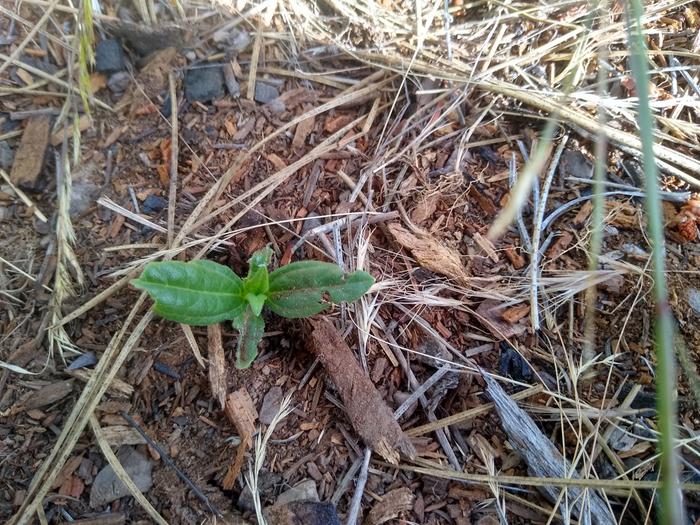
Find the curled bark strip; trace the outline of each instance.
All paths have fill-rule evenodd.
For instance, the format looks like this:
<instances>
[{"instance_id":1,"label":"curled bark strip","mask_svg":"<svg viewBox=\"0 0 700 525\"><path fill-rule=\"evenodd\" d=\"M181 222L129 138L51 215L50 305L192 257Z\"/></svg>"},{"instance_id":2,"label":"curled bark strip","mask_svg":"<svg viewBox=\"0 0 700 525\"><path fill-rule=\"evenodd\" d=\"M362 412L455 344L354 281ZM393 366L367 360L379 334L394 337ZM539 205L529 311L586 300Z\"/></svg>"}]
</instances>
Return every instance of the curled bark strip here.
<instances>
[{"instance_id":1,"label":"curled bark strip","mask_svg":"<svg viewBox=\"0 0 700 525\"><path fill-rule=\"evenodd\" d=\"M339 392L352 425L368 446L388 462L394 464L398 464L400 453L412 459L415 455L414 446L395 420L392 413L370 380L364 373L352 352L333 325L325 319L309 320L313 330L311 336L311 350L320 360Z\"/></svg>"}]
</instances>

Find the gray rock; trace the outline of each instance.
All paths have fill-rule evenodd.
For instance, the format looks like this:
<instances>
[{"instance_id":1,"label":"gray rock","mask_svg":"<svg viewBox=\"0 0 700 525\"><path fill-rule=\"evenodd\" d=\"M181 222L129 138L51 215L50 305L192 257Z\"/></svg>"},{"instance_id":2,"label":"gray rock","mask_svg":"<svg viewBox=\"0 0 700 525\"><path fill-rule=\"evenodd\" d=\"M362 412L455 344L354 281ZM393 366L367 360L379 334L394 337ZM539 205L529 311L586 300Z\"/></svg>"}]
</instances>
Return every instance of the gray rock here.
<instances>
[{"instance_id":1,"label":"gray rock","mask_svg":"<svg viewBox=\"0 0 700 525\"><path fill-rule=\"evenodd\" d=\"M593 173L593 165L584 154L577 150L572 150L568 149L563 152L559 165L559 174L564 177L570 176L580 178L591 178Z\"/></svg>"},{"instance_id":2,"label":"gray rock","mask_svg":"<svg viewBox=\"0 0 700 525\"><path fill-rule=\"evenodd\" d=\"M168 204L168 200L160 196L154 195L149 195L143 202L142 207L142 211L147 214L150 214L159 212L166 208Z\"/></svg>"},{"instance_id":3,"label":"gray rock","mask_svg":"<svg viewBox=\"0 0 700 525\"><path fill-rule=\"evenodd\" d=\"M276 115L280 114L286 110L286 106L284 102L279 98L274 99L264 106L271 114Z\"/></svg>"},{"instance_id":4,"label":"gray rock","mask_svg":"<svg viewBox=\"0 0 700 525\"><path fill-rule=\"evenodd\" d=\"M0 168L6 170L10 170L14 161L14 151L10 145L5 141L0 141Z\"/></svg>"},{"instance_id":5,"label":"gray rock","mask_svg":"<svg viewBox=\"0 0 700 525\"><path fill-rule=\"evenodd\" d=\"M696 315L700 315L700 290L691 287L688 291L688 301L689 305Z\"/></svg>"},{"instance_id":6,"label":"gray rock","mask_svg":"<svg viewBox=\"0 0 700 525\"><path fill-rule=\"evenodd\" d=\"M76 217L82 214L90 208L95 202L100 191L101 187L93 181L95 181L96 166L93 162L84 163L73 175L73 183L71 187L70 210L69 210L71 217Z\"/></svg>"},{"instance_id":7,"label":"gray rock","mask_svg":"<svg viewBox=\"0 0 700 525\"><path fill-rule=\"evenodd\" d=\"M191 69L186 72L184 81L185 85L185 96L189 102L199 101L202 102L209 102L222 96L224 92L224 76L222 71L221 64L209 67L204 67Z\"/></svg>"},{"instance_id":8,"label":"gray rock","mask_svg":"<svg viewBox=\"0 0 700 525\"><path fill-rule=\"evenodd\" d=\"M312 479L307 479L297 484L293 487L280 494L276 502L276 505L282 505L296 501L312 501L319 502L320 500L315 483Z\"/></svg>"},{"instance_id":9,"label":"gray rock","mask_svg":"<svg viewBox=\"0 0 700 525\"><path fill-rule=\"evenodd\" d=\"M255 89L254 98L258 103L266 104L279 97L279 91L275 87L265 83L261 82L256 82Z\"/></svg>"},{"instance_id":10,"label":"gray rock","mask_svg":"<svg viewBox=\"0 0 700 525\"><path fill-rule=\"evenodd\" d=\"M272 421L278 412L284 395L282 389L276 386L271 388L265 395L259 415L260 422L266 425L270 425Z\"/></svg>"},{"instance_id":11,"label":"gray rock","mask_svg":"<svg viewBox=\"0 0 700 525\"><path fill-rule=\"evenodd\" d=\"M90 492L90 508L98 508L130 494L129 490L116 475L111 466L107 465L96 476ZM143 492L147 492L152 486L152 463L147 457L132 447L122 447L117 454L118 459L137 487Z\"/></svg>"},{"instance_id":12,"label":"gray rock","mask_svg":"<svg viewBox=\"0 0 700 525\"><path fill-rule=\"evenodd\" d=\"M119 71L111 75L108 80L107 83L108 88L115 94L123 94L128 87L131 81L131 77L127 72L123 71Z\"/></svg>"},{"instance_id":13,"label":"gray rock","mask_svg":"<svg viewBox=\"0 0 700 525\"><path fill-rule=\"evenodd\" d=\"M98 72L109 74L125 70L126 68L126 58L120 42L115 39L107 39L97 43L95 51L95 67Z\"/></svg>"},{"instance_id":14,"label":"gray rock","mask_svg":"<svg viewBox=\"0 0 700 525\"><path fill-rule=\"evenodd\" d=\"M71 217L76 217L82 214L90 208L95 202L100 190L100 186L89 182L78 182L72 184L71 188L70 209L69 213Z\"/></svg>"},{"instance_id":15,"label":"gray rock","mask_svg":"<svg viewBox=\"0 0 700 525\"><path fill-rule=\"evenodd\" d=\"M288 525L302 523L305 525L340 525L340 521L335 508L333 504L329 503L311 502L294 502L283 505L275 505L265 509L265 514L269 525Z\"/></svg>"},{"instance_id":16,"label":"gray rock","mask_svg":"<svg viewBox=\"0 0 700 525\"><path fill-rule=\"evenodd\" d=\"M220 48L225 49L230 52L238 53L246 49L251 44L251 38L249 33L236 27L231 29L222 29L214 33L212 37L214 41L218 44Z\"/></svg>"}]
</instances>

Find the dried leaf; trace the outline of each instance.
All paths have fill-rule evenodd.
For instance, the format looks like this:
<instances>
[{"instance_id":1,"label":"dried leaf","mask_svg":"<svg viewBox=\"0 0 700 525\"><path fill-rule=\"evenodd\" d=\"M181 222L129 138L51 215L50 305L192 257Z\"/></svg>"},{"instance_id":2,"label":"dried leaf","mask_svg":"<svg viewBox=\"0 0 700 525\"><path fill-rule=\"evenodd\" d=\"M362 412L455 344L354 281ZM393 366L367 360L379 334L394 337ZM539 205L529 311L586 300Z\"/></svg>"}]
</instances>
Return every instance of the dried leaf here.
<instances>
[{"instance_id":1,"label":"dried leaf","mask_svg":"<svg viewBox=\"0 0 700 525\"><path fill-rule=\"evenodd\" d=\"M427 235L417 236L394 223L386 225L390 232L399 244L410 251L420 265L429 270L453 279L464 285L468 284L469 278L458 252L442 244L433 237Z\"/></svg>"}]
</instances>

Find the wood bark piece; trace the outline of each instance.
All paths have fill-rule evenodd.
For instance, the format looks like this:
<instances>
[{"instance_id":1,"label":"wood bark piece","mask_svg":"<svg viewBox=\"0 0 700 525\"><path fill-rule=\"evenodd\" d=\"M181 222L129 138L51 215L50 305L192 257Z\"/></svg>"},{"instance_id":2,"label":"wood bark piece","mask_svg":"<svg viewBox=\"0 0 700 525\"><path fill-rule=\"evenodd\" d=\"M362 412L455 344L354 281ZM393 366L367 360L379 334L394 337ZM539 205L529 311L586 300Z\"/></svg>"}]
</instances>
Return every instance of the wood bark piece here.
<instances>
[{"instance_id":1,"label":"wood bark piece","mask_svg":"<svg viewBox=\"0 0 700 525\"><path fill-rule=\"evenodd\" d=\"M235 459L228 469L222 484L225 490L231 490L235 484L236 480L240 474L245 457L245 453L252 443L252 437L255 432L255 423L258 417L257 411L249 394L244 388L242 388L228 395L226 399L225 410L226 415L236 428L241 438L241 442L237 449Z\"/></svg>"},{"instance_id":2,"label":"wood bark piece","mask_svg":"<svg viewBox=\"0 0 700 525\"><path fill-rule=\"evenodd\" d=\"M442 244L432 236L427 234L419 236L408 231L398 224L394 223L387 225L388 230L397 242L412 253L418 263L425 268L438 274L454 279L462 285L468 285L469 277L458 252Z\"/></svg>"},{"instance_id":3,"label":"wood bark piece","mask_svg":"<svg viewBox=\"0 0 700 525\"><path fill-rule=\"evenodd\" d=\"M501 421L502 426L514 448L518 451L528 465L528 471L531 476L547 478L569 478L580 479L579 474L573 470L570 463L540 430L530 416L518 406L505 392L497 381L480 369L481 374L487 385L487 392L493 401ZM595 490L587 489L587 494L583 494L583 488L569 487L567 500L573 504L571 510L575 517L584 522L602 525L614 525L616 521L605 502ZM557 501L560 489L550 485L541 488L546 497L552 501ZM581 515L585 504L586 513L591 514L585 519Z\"/></svg>"},{"instance_id":4,"label":"wood bark piece","mask_svg":"<svg viewBox=\"0 0 700 525\"><path fill-rule=\"evenodd\" d=\"M226 408L227 384L227 375L224 351L222 342L221 325L218 323L213 325L208 326L207 332L208 340L208 346L209 368L208 372L212 393L224 409Z\"/></svg>"},{"instance_id":5,"label":"wood bark piece","mask_svg":"<svg viewBox=\"0 0 700 525\"><path fill-rule=\"evenodd\" d=\"M390 463L397 464L401 453L412 459L415 455L414 446L395 420L392 413L371 381L358 364L354 355L334 326L326 319L310 320L312 330L310 348L323 365L339 392L352 425L368 446Z\"/></svg>"},{"instance_id":6,"label":"wood bark piece","mask_svg":"<svg viewBox=\"0 0 700 525\"><path fill-rule=\"evenodd\" d=\"M410 511L413 507L414 497L410 488L406 487L402 487L388 492L382 496L382 500L371 509L363 523L366 525L380 525L398 517L400 513Z\"/></svg>"},{"instance_id":7,"label":"wood bark piece","mask_svg":"<svg viewBox=\"0 0 700 525\"><path fill-rule=\"evenodd\" d=\"M35 189L40 175L44 166L45 155L49 142L49 137L51 118L45 115L29 118L23 134L20 145L16 153L10 176L13 184L26 189Z\"/></svg>"}]
</instances>

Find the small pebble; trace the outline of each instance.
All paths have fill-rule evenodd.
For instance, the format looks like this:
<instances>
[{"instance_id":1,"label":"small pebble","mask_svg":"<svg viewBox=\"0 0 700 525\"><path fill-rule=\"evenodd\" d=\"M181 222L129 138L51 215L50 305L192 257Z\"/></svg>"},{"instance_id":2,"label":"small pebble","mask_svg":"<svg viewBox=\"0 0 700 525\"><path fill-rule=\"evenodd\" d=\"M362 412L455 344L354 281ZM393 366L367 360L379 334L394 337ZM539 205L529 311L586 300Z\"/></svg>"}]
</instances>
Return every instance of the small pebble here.
<instances>
[{"instance_id":1,"label":"small pebble","mask_svg":"<svg viewBox=\"0 0 700 525\"><path fill-rule=\"evenodd\" d=\"M276 505L281 505L295 501L314 501L316 502L320 501L315 482L311 479L307 479L295 485L281 494L276 501Z\"/></svg>"},{"instance_id":2,"label":"small pebble","mask_svg":"<svg viewBox=\"0 0 700 525\"><path fill-rule=\"evenodd\" d=\"M130 491L116 475L111 466L107 465L96 476L90 492L90 507L94 509L126 496L130 495ZM116 455L124 469L141 492L148 492L152 485L152 462L145 456L132 447L122 447Z\"/></svg>"},{"instance_id":3,"label":"small pebble","mask_svg":"<svg viewBox=\"0 0 700 525\"><path fill-rule=\"evenodd\" d=\"M265 395L259 415L259 419L262 424L270 425L278 412L283 398L283 390L279 387L276 386L271 388Z\"/></svg>"},{"instance_id":4,"label":"small pebble","mask_svg":"<svg viewBox=\"0 0 700 525\"><path fill-rule=\"evenodd\" d=\"M6 170L10 170L14 161L14 151L9 144L5 141L0 141L0 168Z\"/></svg>"},{"instance_id":5,"label":"small pebble","mask_svg":"<svg viewBox=\"0 0 700 525\"><path fill-rule=\"evenodd\" d=\"M231 29L222 29L217 31L212 35L212 39L222 48L230 52L238 53L243 51L251 44L251 38L249 33L238 28L233 28Z\"/></svg>"},{"instance_id":6,"label":"small pebble","mask_svg":"<svg viewBox=\"0 0 700 525\"><path fill-rule=\"evenodd\" d=\"M499 370L500 374L506 377L510 377L514 380L529 383L533 377L533 371L529 364L513 347L504 341L500 343L501 354L499 362Z\"/></svg>"},{"instance_id":7,"label":"small pebble","mask_svg":"<svg viewBox=\"0 0 700 525\"><path fill-rule=\"evenodd\" d=\"M108 88L115 94L121 94L125 92L129 85L131 80L130 76L127 72L123 71L119 71L111 75L108 80L107 83Z\"/></svg>"},{"instance_id":8,"label":"small pebble","mask_svg":"<svg viewBox=\"0 0 700 525\"><path fill-rule=\"evenodd\" d=\"M688 291L688 301L689 305L696 315L700 315L700 291L695 288L690 288Z\"/></svg>"},{"instance_id":9,"label":"small pebble","mask_svg":"<svg viewBox=\"0 0 700 525\"><path fill-rule=\"evenodd\" d=\"M168 201L163 197L155 195L150 195L142 202L142 211L146 214L150 214L157 213L161 211L167 207Z\"/></svg>"},{"instance_id":10,"label":"small pebble","mask_svg":"<svg viewBox=\"0 0 700 525\"><path fill-rule=\"evenodd\" d=\"M98 43L95 50L95 67L98 72L110 74L126 69L126 58L120 42L115 39L106 39Z\"/></svg>"},{"instance_id":11,"label":"small pebble","mask_svg":"<svg viewBox=\"0 0 700 525\"><path fill-rule=\"evenodd\" d=\"M190 102L198 101L203 102L209 102L220 97L224 94L224 78L221 66L218 65L210 67L202 67L190 69L186 72L184 81L186 99Z\"/></svg>"},{"instance_id":12,"label":"small pebble","mask_svg":"<svg viewBox=\"0 0 700 525\"><path fill-rule=\"evenodd\" d=\"M265 106L272 115L276 115L280 114L286 110L286 106L284 102L279 98L274 99L265 105Z\"/></svg>"},{"instance_id":13,"label":"small pebble","mask_svg":"<svg viewBox=\"0 0 700 525\"><path fill-rule=\"evenodd\" d=\"M279 97L279 93L277 89L271 85L261 82L256 82L255 89L254 98L258 103L266 104Z\"/></svg>"}]
</instances>

